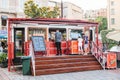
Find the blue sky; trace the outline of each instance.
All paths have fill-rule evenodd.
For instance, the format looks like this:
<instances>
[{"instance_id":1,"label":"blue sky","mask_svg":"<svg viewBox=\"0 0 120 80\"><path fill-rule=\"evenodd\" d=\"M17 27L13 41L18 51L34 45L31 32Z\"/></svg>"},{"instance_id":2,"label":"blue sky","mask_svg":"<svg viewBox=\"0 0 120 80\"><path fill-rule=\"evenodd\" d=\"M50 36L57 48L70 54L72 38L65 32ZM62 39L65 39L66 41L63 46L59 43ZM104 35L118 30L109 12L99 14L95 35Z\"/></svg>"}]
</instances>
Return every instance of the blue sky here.
<instances>
[{"instance_id":1,"label":"blue sky","mask_svg":"<svg viewBox=\"0 0 120 80\"><path fill-rule=\"evenodd\" d=\"M70 2L75 4L80 7L84 10L91 10L92 8L92 10L96 9L105 8L107 7L107 0L62 0L64 2ZM53 0L56 1L60 2L61 0Z\"/></svg>"}]
</instances>

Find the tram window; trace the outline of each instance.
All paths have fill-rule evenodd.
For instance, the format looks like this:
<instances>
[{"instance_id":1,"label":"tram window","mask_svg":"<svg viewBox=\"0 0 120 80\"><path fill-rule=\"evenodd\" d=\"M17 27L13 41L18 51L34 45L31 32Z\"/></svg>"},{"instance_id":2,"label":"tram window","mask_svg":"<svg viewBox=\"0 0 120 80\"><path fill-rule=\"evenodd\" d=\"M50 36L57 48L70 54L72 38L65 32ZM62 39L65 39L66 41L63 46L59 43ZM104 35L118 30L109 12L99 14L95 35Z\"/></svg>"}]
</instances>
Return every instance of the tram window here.
<instances>
[{"instance_id":1,"label":"tram window","mask_svg":"<svg viewBox=\"0 0 120 80\"><path fill-rule=\"evenodd\" d=\"M82 30L71 30L70 34L70 38L73 40L79 39L78 38L80 35L82 38Z\"/></svg>"},{"instance_id":2,"label":"tram window","mask_svg":"<svg viewBox=\"0 0 120 80\"><path fill-rule=\"evenodd\" d=\"M1 16L1 20L2 26L6 26L7 24L7 16Z\"/></svg>"},{"instance_id":3,"label":"tram window","mask_svg":"<svg viewBox=\"0 0 120 80\"><path fill-rule=\"evenodd\" d=\"M55 40L55 33L57 29L62 33L62 40L66 40L66 29L64 28L58 28L60 29L56 28L50 28L49 31L49 40Z\"/></svg>"},{"instance_id":4,"label":"tram window","mask_svg":"<svg viewBox=\"0 0 120 80\"><path fill-rule=\"evenodd\" d=\"M2 26L6 26L7 21L6 20L2 20Z\"/></svg>"}]
</instances>

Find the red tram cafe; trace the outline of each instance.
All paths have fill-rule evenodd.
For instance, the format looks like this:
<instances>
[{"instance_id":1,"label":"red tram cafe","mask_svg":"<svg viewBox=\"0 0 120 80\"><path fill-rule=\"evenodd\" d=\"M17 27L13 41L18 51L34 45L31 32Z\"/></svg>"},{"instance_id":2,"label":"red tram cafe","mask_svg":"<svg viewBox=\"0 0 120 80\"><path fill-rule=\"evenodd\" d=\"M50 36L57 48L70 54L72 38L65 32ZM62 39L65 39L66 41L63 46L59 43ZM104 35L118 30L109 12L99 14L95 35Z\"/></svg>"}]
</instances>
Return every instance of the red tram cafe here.
<instances>
[{"instance_id":1,"label":"red tram cafe","mask_svg":"<svg viewBox=\"0 0 120 80\"><path fill-rule=\"evenodd\" d=\"M57 51L56 50L54 39L55 38L54 34L57 28L62 34L62 41L61 45L62 49L62 53L63 55L68 54L78 54L78 42L77 40L78 36L83 34L83 33L88 36L89 40L89 45L91 41L92 42L94 42L98 47L98 23L93 22L89 22L80 20L76 20L60 19L35 19L17 18L9 18L8 21L8 68L9 72L11 70L11 66L14 64L12 60L20 56L20 55L25 56L29 56L31 52L30 41L32 36L43 36L45 42L46 50L46 55L44 56L55 56ZM42 53L38 52L34 54L40 54ZM89 48L88 52L91 51ZM66 54L66 52L67 48L68 50ZM34 56L33 54L32 56Z\"/></svg>"}]
</instances>

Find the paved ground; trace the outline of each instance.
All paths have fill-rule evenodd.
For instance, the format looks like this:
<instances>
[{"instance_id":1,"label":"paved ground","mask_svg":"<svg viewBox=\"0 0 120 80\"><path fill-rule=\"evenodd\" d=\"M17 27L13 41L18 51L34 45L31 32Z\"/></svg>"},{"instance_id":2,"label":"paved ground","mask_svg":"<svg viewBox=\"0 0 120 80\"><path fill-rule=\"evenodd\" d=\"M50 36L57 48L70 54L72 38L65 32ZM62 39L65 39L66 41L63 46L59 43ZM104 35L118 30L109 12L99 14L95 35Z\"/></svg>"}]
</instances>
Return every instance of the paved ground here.
<instances>
[{"instance_id":1,"label":"paved ground","mask_svg":"<svg viewBox=\"0 0 120 80\"><path fill-rule=\"evenodd\" d=\"M35 76L37 77L31 76L23 76L21 71L12 72L8 72L7 69L8 68L0 68L0 80L120 80L120 69L108 70L101 70L91 71L77 72L69 73L57 74L49 75Z\"/></svg>"}]
</instances>

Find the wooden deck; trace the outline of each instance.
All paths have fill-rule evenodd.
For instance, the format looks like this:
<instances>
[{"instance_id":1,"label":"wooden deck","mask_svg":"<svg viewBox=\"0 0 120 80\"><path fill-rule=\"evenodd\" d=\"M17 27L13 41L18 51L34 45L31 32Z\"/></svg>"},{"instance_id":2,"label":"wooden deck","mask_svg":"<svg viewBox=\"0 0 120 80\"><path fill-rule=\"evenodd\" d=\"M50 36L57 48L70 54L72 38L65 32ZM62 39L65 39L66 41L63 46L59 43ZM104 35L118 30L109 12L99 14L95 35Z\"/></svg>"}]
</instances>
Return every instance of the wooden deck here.
<instances>
[{"instance_id":1,"label":"wooden deck","mask_svg":"<svg viewBox=\"0 0 120 80\"><path fill-rule=\"evenodd\" d=\"M64 55L66 56L62 55L64 56L58 56L46 57L36 56L35 59L35 69L36 75L40 75L51 74L61 73L72 72L84 71L93 70L98 70L102 69L101 65L97 62L96 58L92 55Z\"/></svg>"}]
</instances>

